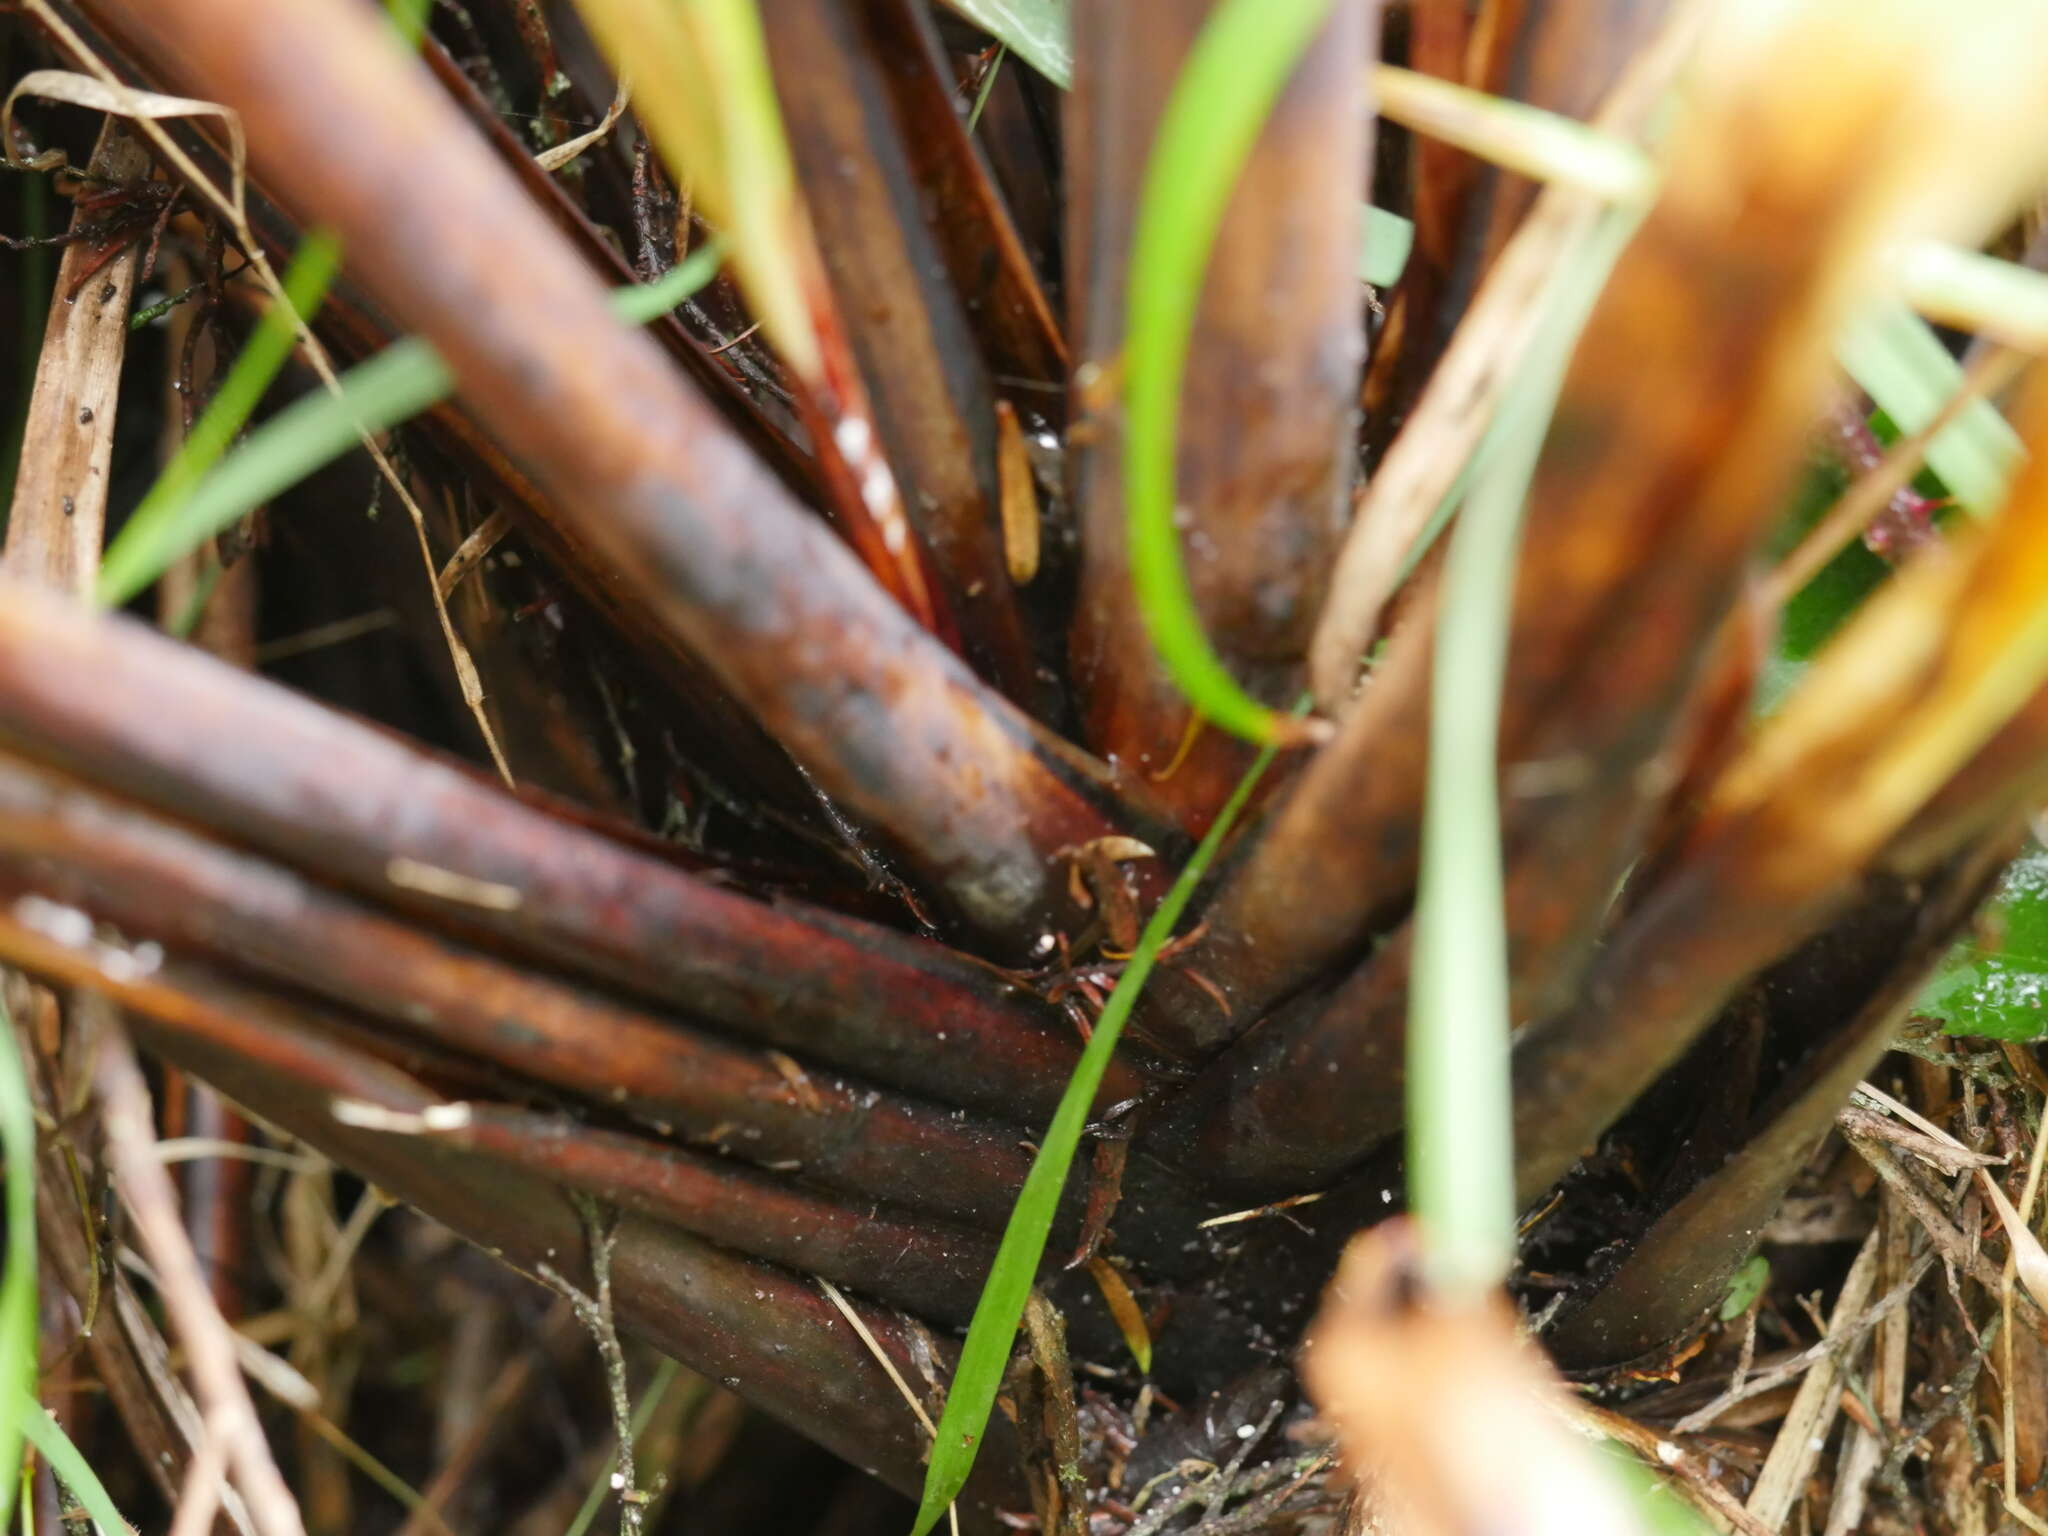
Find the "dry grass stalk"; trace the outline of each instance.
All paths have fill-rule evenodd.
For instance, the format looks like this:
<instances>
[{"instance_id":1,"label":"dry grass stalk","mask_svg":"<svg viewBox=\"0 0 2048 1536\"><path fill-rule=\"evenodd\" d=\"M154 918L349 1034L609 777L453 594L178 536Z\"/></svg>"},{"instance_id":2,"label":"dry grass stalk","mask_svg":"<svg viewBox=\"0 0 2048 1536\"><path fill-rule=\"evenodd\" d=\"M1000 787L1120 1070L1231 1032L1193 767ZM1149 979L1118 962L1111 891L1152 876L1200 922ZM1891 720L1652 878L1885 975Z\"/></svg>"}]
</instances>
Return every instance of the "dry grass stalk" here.
<instances>
[{"instance_id":1,"label":"dry grass stalk","mask_svg":"<svg viewBox=\"0 0 2048 1536\"><path fill-rule=\"evenodd\" d=\"M177 1213L177 1197L167 1172L153 1154L154 1122L147 1086L119 1021L108 1011L96 1031L96 1087L101 1097L109 1163L158 1278L159 1293L187 1352L209 1439L220 1442L223 1460L245 1498L258 1536L302 1536L305 1528L295 1499L277 1469L234 1352L229 1329L213 1301Z\"/></svg>"}]
</instances>

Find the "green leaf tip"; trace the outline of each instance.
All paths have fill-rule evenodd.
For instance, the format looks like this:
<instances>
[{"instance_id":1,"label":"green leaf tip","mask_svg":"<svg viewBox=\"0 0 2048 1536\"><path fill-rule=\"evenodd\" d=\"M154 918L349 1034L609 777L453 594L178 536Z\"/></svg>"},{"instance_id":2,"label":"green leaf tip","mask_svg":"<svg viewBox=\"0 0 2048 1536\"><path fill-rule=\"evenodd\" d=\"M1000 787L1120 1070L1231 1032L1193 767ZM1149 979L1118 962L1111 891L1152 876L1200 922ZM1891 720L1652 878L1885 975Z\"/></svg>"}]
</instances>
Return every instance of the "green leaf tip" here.
<instances>
[{"instance_id":1,"label":"green leaf tip","mask_svg":"<svg viewBox=\"0 0 2048 1536\"><path fill-rule=\"evenodd\" d=\"M1160 118L1142 184L1130 254L1124 360L1124 487L1133 587L1147 631L1166 671L1201 716L1219 728L1260 744L1300 739L1307 726L1249 696L1207 643L1182 561L1175 519L1175 460L1182 382L1202 279L1231 193L1287 79L1323 22L1331 0L1222 0L1199 32Z\"/></svg>"},{"instance_id":2,"label":"green leaf tip","mask_svg":"<svg viewBox=\"0 0 2048 1536\"><path fill-rule=\"evenodd\" d=\"M1096 1094L1125 1022L1197 887L1279 748L1270 743L1255 759L1144 928L1138 944L1110 996L1064 1092L1016 1202L970 1324L936 1432L913 1536L926 1536L958 1495L971 1471L1048 1238L1052 1220Z\"/></svg>"}]
</instances>

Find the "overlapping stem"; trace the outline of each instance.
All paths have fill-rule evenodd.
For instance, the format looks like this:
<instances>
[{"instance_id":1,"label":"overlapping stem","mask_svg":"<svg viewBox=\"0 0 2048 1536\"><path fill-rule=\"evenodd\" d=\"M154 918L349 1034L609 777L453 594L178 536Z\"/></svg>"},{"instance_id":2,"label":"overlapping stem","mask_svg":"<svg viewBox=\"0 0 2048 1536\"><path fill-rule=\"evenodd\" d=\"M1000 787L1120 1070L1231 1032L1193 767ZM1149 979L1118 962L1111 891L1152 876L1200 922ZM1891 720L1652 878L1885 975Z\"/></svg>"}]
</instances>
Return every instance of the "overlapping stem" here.
<instances>
[{"instance_id":1,"label":"overlapping stem","mask_svg":"<svg viewBox=\"0 0 2048 1536\"><path fill-rule=\"evenodd\" d=\"M242 112L259 167L276 171L298 205L331 223L353 255L352 275L438 348L481 417L533 465L585 549L639 595L850 811L902 848L968 922L1022 948L1061 907L1064 887L1048 870L1048 853L1121 828L1112 798L1086 763L1058 751L889 599L829 531L802 510L644 339L623 331L604 310L600 286L422 75L402 66L373 22L343 0L320 0L282 14L243 0L187 0L144 6L113 0L103 9L133 32L183 44L182 64L205 90ZM333 122L359 125L348 157L326 153Z\"/></svg>"},{"instance_id":2,"label":"overlapping stem","mask_svg":"<svg viewBox=\"0 0 2048 1536\"><path fill-rule=\"evenodd\" d=\"M1869 134L1892 130L1890 97L1865 83L1845 82L1824 134L1786 122L1806 152L1796 165L1730 127L1754 106L1754 84L1729 86L1729 100L1703 102L1673 145L1668 188L1619 264L1577 352L1531 501L1516 598L1501 735L1515 1020L1540 1020L1589 996L1605 1017L1626 928L1579 987L1591 944L1679 771L1672 746L1687 730L1711 642L1735 602L1744 565L1779 501L1828 376L1830 344L1882 232L1912 200L1912 189L1869 169ZM1428 712L1420 623L1400 630L1333 746L1311 765L1221 899L1210 945L1252 1009L1366 943L1362 922L1397 920L1411 882L1420 735ZM1194 1137L1233 1146L1229 1166L1248 1177L1264 1159L1277 1193L1355 1162L1391 1127L1343 1094L1311 1093L1278 1118L1257 1109L1280 1082L1352 1081L1356 1069L1384 1058L1402 977L1391 945L1368 959L1337 1005L1274 1018L1215 1065ZM1537 1189L1561 1172L1691 1034L1679 1029L1658 1061L1620 1069L1628 1053L1573 1030L1569 1074L1553 1077L1532 1067L1551 1035L1545 1025L1523 1046L1518 1095L1525 1177ZM1760 897L1728 925L1760 918L1746 966L1767 962L1825 915L1782 926L1788 910ZM1668 961L1688 941L1670 926L1629 963L1668 976L1710 1016L1724 995ZM1739 323L1724 313L1723 297L1739 271L1746 299ZM1718 183L1748 189L1734 202L1704 191L1709 164ZM1713 858L1693 847L1692 874L1705 880ZM1834 862L1823 883L1844 880L1857 866ZM1872 77L1907 67L1889 56ZM1263 1153L1250 1139L1279 1127ZM1611 1092L1589 1081L1616 1070ZM1300 836L1312 819L1322 840Z\"/></svg>"},{"instance_id":3,"label":"overlapping stem","mask_svg":"<svg viewBox=\"0 0 2048 1536\"><path fill-rule=\"evenodd\" d=\"M664 1222L631 1213L621 1220L612 1260L612 1282L620 1324L708 1376L744 1386L749 1398L818 1442L906 1491L918 1486L924 1438L886 1374L811 1281L706 1242ZM145 1039L169 1059L219 1085L223 1091L518 1267L533 1273L543 1263L576 1279L585 1271L585 1226L551 1181L510 1164L433 1145L433 1140L346 1128L333 1118L329 1098L234 1052L208 1048L194 1037L151 1028L144 1022ZM871 1309L864 1321L906 1379L921 1379L920 1357L943 1365L946 1346L897 1314ZM1014 1458L994 1456L964 1500L983 1514L992 1499L1015 1506Z\"/></svg>"},{"instance_id":4,"label":"overlapping stem","mask_svg":"<svg viewBox=\"0 0 2048 1536\"><path fill-rule=\"evenodd\" d=\"M784 109L793 155L848 343L868 380L875 427L900 484L913 488L904 511L938 578L936 601L947 609L970 661L1016 703L1040 717L1056 715L1055 696L1041 675L1019 592L1005 568L999 505L994 385L978 348L965 296L955 286L889 101L898 76L915 78L928 41L912 22L822 0L781 0L761 10L771 56L781 77L806 81L806 89L789 94ZM888 305L873 303L877 290L897 296Z\"/></svg>"},{"instance_id":5,"label":"overlapping stem","mask_svg":"<svg viewBox=\"0 0 2048 1536\"><path fill-rule=\"evenodd\" d=\"M1892 1043L1924 979L2013 853L2017 838L2009 830L1982 839L1933 873L1926 885L1875 881L1839 928L1870 931L1895 957L1866 997L1850 1008L1753 1120L1742 1128L1742 1146L1659 1216L1616 1267L1574 1300L1546 1337L1549 1346L1569 1370L1608 1367L1645 1358L1682 1336L1726 1296L1729 1281L1854 1088ZM1856 961L1868 961L1868 944L1848 946Z\"/></svg>"},{"instance_id":6,"label":"overlapping stem","mask_svg":"<svg viewBox=\"0 0 2048 1536\"><path fill-rule=\"evenodd\" d=\"M1370 131L1346 63L1364 55L1377 20L1374 5L1345 0L1333 6L1283 91L1228 199L1206 268L1194 253L1199 294L1184 369L1167 365L1181 398L1167 494L1196 615L1222 660L1261 703L1283 710L1292 700L1351 475L1350 429L1361 350L1355 202L1366 168ZM1205 827L1251 757L1246 745L1203 723L1162 666L1132 595L1133 566L1144 557L1126 533L1125 349L1132 316L1154 293L1131 289L1142 184L1176 78L1212 6L1196 0L1138 8L1091 1L1076 7L1077 82L1066 104L1069 147L1068 244L1077 268L1070 307L1079 373L1073 480L1082 533L1081 596L1068 644L1091 746L1142 773L1188 827ZM1162 210L1154 251L1190 233ZM1156 175L1182 184L1179 171L1163 165Z\"/></svg>"},{"instance_id":7,"label":"overlapping stem","mask_svg":"<svg viewBox=\"0 0 2048 1536\"><path fill-rule=\"evenodd\" d=\"M1000 1221L1029 1164L1013 1131L820 1073L804 1076L764 1053L735 1048L695 1028L511 966L383 917L255 859L230 853L155 819L17 769L0 775L0 864L17 886L101 914L135 936L221 953L270 975L386 1018L400 1029L514 1075L678 1131L693 1142L772 1166L790 1165L828 1186L992 1224Z\"/></svg>"},{"instance_id":8,"label":"overlapping stem","mask_svg":"<svg viewBox=\"0 0 2048 1536\"><path fill-rule=\"evenodd\" d=\"M63 601L10 587L0 612L0 739L139 800L209 826L286 863L566 970L684 1008L740 1033L966 1103L1013 1109L1054 1104L1079 1049L1058 1018L1000 973L933 944L819 911L753 901L568 813L504 793L475 774L319 704L119 620L99 620ZM396 861L461 877L453 896L391 877ZM1108 1092L1129 1098L1139 1081L1127 1063L1114 1070ZM513 895L495 904L474 899L490 887Z\"/></svg>"}]
</instances>

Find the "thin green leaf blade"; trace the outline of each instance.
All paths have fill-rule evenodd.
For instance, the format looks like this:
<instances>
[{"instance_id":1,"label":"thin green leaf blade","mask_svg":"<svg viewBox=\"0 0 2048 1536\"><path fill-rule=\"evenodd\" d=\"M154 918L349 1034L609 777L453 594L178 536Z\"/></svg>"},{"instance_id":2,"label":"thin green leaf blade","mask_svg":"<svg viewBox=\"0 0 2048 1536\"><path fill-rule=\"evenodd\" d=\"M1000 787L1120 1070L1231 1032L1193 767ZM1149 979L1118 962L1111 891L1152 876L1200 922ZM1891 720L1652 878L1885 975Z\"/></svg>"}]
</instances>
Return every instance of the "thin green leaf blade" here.
<instances>
[{"instance_id":1,"label":"thin green leaf blade","mask_svg":"<svg viewBox=\"0 0 2048 1536\"><path fill-rule=\"evenodd\" d=\"M103 1536L124 1536L134 1528L123 1519L93 1468L62 1430L61 1426L31 1395L24 1394L16 1401L26 1438L78 1500Z\"/></svg>"},{"instance_id":2,"label":"thin green leaf blade","mask_svg":"<svg viewBox=\"0 0 2048 1536\"><path fill-rule=\"evenodd\" d=\"M1091 1107L1125 1022L1196 888L1278 749L1269 744L1256 758L1148 922L1094 1029L1059 1103L1016 1202L972 1318L937 1429L913 1536L926 1536L959 1493L970 1474L1048 1237L1053 1218Z\"/></svg>"},{"instance_id":3,"label":"thin green leaf blade","mask_svg":"<svg viewBox=\"0 0 2048 1536\"><path fill-rule=\"evenodd\" d=\"M1181 391L1201 284L1229 196L1290 73L1323 22L1331 0L1222 0L1199 32L1161 116L1144 176L1130 254L1124 364L1124 483L1131 576L1144 624L1166 670L1197 711L1214 725L1255 742L1272 741L1286 718L1246 693L1215 654L1203 630L1181 556L1176 525L1176 444Z\"/></svg>"},{"instance_id":4,"label":"thin green leaf blade","mask_svg":"<svg viewBox=\"0 0 2048 1536\"><path fill-rule=\"evenodd\" d=\"M1926 323L1899 301L1885 301L1867 310L1837 342L1837 355L1845 370L1903 433L1910 434L1929 424L1964 385L1962 369ZM1928 445L1927 462L1962 507L1976 517L1989 517L2002 505L2013 476L2026 454L2017 434L1991 402L1980 399L1973 402Z\"/></svg>"},{"instance_id":5,"label":"thin green leaf blade","mask_svg":"<svg viewBox=\"0 0 2048 1536\"><path fill-rule=\"evenodd\" d=\"M1522 517L1530 485L1573 350L1609 274L1646 210L1614 208L1604 216L1582 260L1563 273L1547 299L1548 309L1491 427L1471 475L1471 490L1446 559L1432 676L1429 753L1409 1001L1406 1094L1410 1205L1422 1232L1431 1278L1446 1293L1465 1298L1503 1283L1513 1260L1515 1231L1508 955L1497 769L1499 710L1505 679Z\"/></svg>"},{"instance_id":6,"label":"thin green leaf blade","mask_svg":"<svg viewBox=\"0 0 2048 1536\"><path fill-rule=\"evenodd\" d=\"M36 1133L28 1082L17 1039L4 1003L0 1003L0 1155L4 1155L5 1269L0 1274L0 1469L0 1524L4 1524L17 1489L12 1470L18 1465L28 1410L41 1411L34 1398L38 1315L36 1215L35 1208Z\"/></svg>"},{"instance_id":7,"label":"thin green leaf blade","mask_svg":"<svg viewBox=\"0 0 2048 1536\"><path fill-rule=\"evenodd\" d=\"M194 489L218 462L242 430L290 355L297 334L294 315L311 319L339 267L340 244L332 234L320 230L305 238L284 276L283 286L289 306L274 304L266 310L208 406L109 549L102 563L101 587L128 588L131 597L198 540L180 546L179 509L189 503Z\"/></svg>"},{"instance_id":8,"label":"thin green leaf blade","mask_svg":"<svg viewBox=\"0 0 2048 1536\"><path fill-rule=\"evenodd\" d=\"M381 434L447 397L454 388L453 376L428 343L407 337L341 377L339 392L307 395L276 414L198 482L153 491L108 549L97 583L97 601L110 607L127 603L156 580L169 565L258 506L357 446L363 434ZM716 241L701 248L656 283L620 289L613 296L614 309L629 323L644 323L666 313L712 280L724 256Z\"/></svg>"}]
</instances>

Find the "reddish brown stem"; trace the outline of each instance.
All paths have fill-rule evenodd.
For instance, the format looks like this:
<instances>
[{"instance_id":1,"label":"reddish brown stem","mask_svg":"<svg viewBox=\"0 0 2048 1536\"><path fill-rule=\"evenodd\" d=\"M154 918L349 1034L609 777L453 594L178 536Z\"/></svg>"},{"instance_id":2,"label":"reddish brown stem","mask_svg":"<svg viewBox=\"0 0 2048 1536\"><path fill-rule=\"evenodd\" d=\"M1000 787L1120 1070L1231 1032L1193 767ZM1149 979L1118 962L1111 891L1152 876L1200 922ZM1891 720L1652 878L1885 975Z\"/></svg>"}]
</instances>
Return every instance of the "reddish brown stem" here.
<instances>
[{"instance_id":1,"label":"reddish brown stem","mask_svg":"<svg viewBox=\"0 0 2048 1536\"><path fill-rule=\"evenodd\" d=\"M813 799L783 752L708 674L702 661L649 616L639 594L622 588L581 547L526 471L517 465L460 400L449 400L429 410L419 422L478 482L481 502L511 502L522 515L525 530L629 644L647 654L675 695L677 711L693 720L693 755L728 783L744 783L786 813L805 814ZM636 274L555 179L540 170L532 155L431 37L421 51L439 81L545 215L609 285L630 284ZM813 500L822 495L820 473L792 437L793 421L776 400L749 395L673 314L644 328L682 367L793 493ZM325 300L313 325L338 358L361 361L404 333L344 275ZM183 81L183 57L151 38L88 29L88 41L135 85ZM249 188L250 220L274 263L284 264L298 232L264 195L260 176ZM227 176L227 156L193 129L187 142L220 180ZM501 673L487 679L494 696L531 680ZM124 63L129 55L149 61L147 75Z\"/></svg>"},{"instance_id":2,"label":"reddish brown stem","mask_svg":"<svg viewBox=\"0 0 2048 1536\"><path fill-rule=\"evenodd\" d=\"M714 1378L813 1439L907 1492L920 1487L926 1440L888 1377L815 1284L778 1267L741 1257L644 1215L623 1218L612 1258L612 1287L621 1325L692 1368ZM533 1273L543 1263L583 1284L587 1279L586 1228L560 1192L532 1173L420 1139L339 1126L329 1112L330 1095L270 1071L239 1052L211 1049L192 1036L146 1029L152 1047L219 1085L239 1101L514 1265ZM963 1526L991 1533L991 1502L1021 1506L1007 1424L997 1418L989 1432L1000 1441L979 1459L977 1479L963 1499ZM920 1356L947 1368L947 1346L897 1314L867 1308L864 1322L906 1380L921 1383Z\"/></svg>"},{"instance_id":3,"label":"reddish brown stem","mask_svg":"<svg viewBox=\"0 0 2048 1536\"><path fill-rule=\"evenodd\" d=\"M907 515L947 592L966 654L1015 701L1041 715L1051 708L1016 593L1005 569L997 516L994 397L961 297L949 280L908 149L890 117L888 58L903 58L902 36L877 36L877 8L817 0L780 0L762 9L771 56L780 77L806 82L784 105L793 154L851 350L870 386L874 420L899 484L910 488Z\"/></svg>"},{"instance_id":4,"label":"reddish brown stem","mask_svg":"<svg viewBox=\"0 0 2048 1536\"><path fill-rule=\"evenodd\" d=\"M2018 845L2017 834L2005 833L1985 839L1935 875L1929 889L1889 885L1849 921L1885 924L1895 959L1877 987L1778 1091L1739 1150L1657 1219L1620 1264L1557 1320L1546 1341L1567 1369L1611 1367L1660 1353L1696 1325L1725 1297L1730 1276L1755 1248L1758 1235L1857 1084L1888 1049L1929 968L1940 958Z\"/></svg>"},{"instance_id":5,"label":"reddish brown stem","mask_svg":"<svg viewBox=\"0 0 2048 1536\"><path fill-rule=\"evenodd\" d=\"M1358 200L1366 179L1370 116L1359 109L1358 73L1371 48L1378 8L1366 0L1342 0L1305 56L1264 129L1224 216L1191 339L1179 435L1177 494L1189 580L1210 638L1249 688L1276 705L1290 703L1338 537L1353 470L1352 428L1363 343L1363 295L1356 271ZM1207 0L1159 0L1144 6L1092 0L1075 7L1076 86L1067 101L1071 328L1078 362L1072 477L1083 537L1081 593L1069 650L1091 744L1166 799L1186 828L1201 830L1243 773L1250 749L1222 733L1195 729L1187 701L1166 676L1130 596L1116 400L1132 227L1155 126L1186 51L1211 7Z\"/></svg>"},{"instance_id":6,"label":"reddish brown stem","mask_svg":"<svg viewBox=\"0 0 2048 1536\"><path fill-rule=\"evenodd\" d=\"M1059 328L1011 217L971 138L926 11L910 0L864 0L858 9L885 74L883 82L914 183L931 205L930 228L955 290L961 295L981 351L1001 390L1038 415L1059 415L1068 356Z\"/></svg>"},{"instance_id":7,"label":"reddish brown stem","mask_svg":"<svg viewBox=\"0 0 2048 1536\"><path fill-rule=\"evenodd\" d=\"M101 621L65 602L11 589L0 602L0 737L18 750L225 833L289 863L467 933L480 933L552 964L701 1014L737 1031L960 1103L1040 1116L1056 1103L1079 1047L1060 1019L993 970L932 944L813 909L757 903L544 807L511 796L483 778L368 726L123 621ZM392 881L394 860L442 871L514 893L509 905L486 905ZM1134 1095L1142 1081L1128 1064L1117 1064L1105 1084L1105 1104Z\"/></svg>"},{"instance_id":8,"label":"reddish brown stem","mask_svg":"<svg viewBox=\"0 0 2048 1536\"><path fill-rule=\"evenodd\" d=\"M1857 891L1820 870L1788 887L1773 888L1761 850L1791 837L1782 827L1750 822L1688 851L1684 864L1641 902L1604 948L1584 984L1577 1006L1531 1027L1517 1040L1514 1059L1518 1199L1532 1200L1563 1176L1631 1102L1690 1046L1742 980L1808 936L1853 899Z\"/></svg>"},{"instance_id":9,"label":"reddish brown stem","mask_svg":"<svg viewBox=\"0 0 2048 1536\"><path fill-rule=\"evenodd\" d=\"M569 1120L492 1105L473 1106L467 1125L445 1137L453 1144L526 1169L562 1186L576 1188L753 1256L819 1275L941 1324L965 1328L996 1251L992 1237L819 1198L787 1184L643 1138L584 1128Z\"/></svg>"},{"instance_id":10,"label":"reddish brown stem","mask_svg":"<svg viewBox=\"0 0 2048 1536\"><path fill-rule=\"evenodd\" d=\"M381 917L256 860L227 852L161 822L108 805L81 791L60 792L26 774L0 772L0 869L14 889L111 919L131 936L220 952L277 978L389 1019L408 1031L542 1084L666 1124L698 1144L769 1165L794 1164L825 1185L999 1225L1029 1164L1017 1132L957 1116L729 1046L689 1028L493 961ZM14 920L34 928L39 907L18 907ZM51 918L44 936L64 937Z\"/></svg>"},{"instance_id":11,"label":"reddish brown stem","mask_svg":"<svg viewBox=\"0 0 2048 1536\"><path fill-rule=\"evenodd\" d=\"M656 345L612 319L599 285L425 76L397 58L378 19L344 0L309 0L285 13L245 0L107 0L102 11L181 56L198 88L240 110L257 165L306 212L339 232L355 276L444 356L483 419L533 465L582 543L733 691L844 806L897 843L969 923L1018 945L1033 943L1063 908L1063 885L1047 867L1049 853L1112 830L1115 811L1098 776L1057 751L888 599L840 542L803 510L667 366ZM349 125L351 154L329 154L336 124Z\"/></svg>"},{"instance_id":12,"label":"reddish brown stem","mask_svg":"<svg viewBox=\"0 0 2048 1536\"><path fill-rule=\"evenodd\" d=\"M1517 1L1499 8L1507 23L1493 29L1491 53L1468 85L1583 121L1594 117L1632 60L1650 44L1675 7L1671 0L1557 0L1534 6ZM1535 181L1483 164L1477 167L1487 193L1474 218L1474 233L1483 237L1477 246L1476 278L1494 260L1541 190Z\"/></svg>"},{"instance_id":13,"label":"reddish brown stem","mask_svg":"<svg viewBox=\"0 0 2048 1536\"><path fill-rule=\"evenodd\" d=\"M1793 167L1755 151L1724 169L1753 192L1734 205L1691 194L1661 199L1623 254L1577 347L1530 492L1499 722L1512 968L1522 1006L1532 1012L1571 992L1610 901L1682 767L1678 752L1713 638L1736 600L1745 561L1781 499L1826 372L1825 344L1837 277L1819 228L1855 224L1864 194L1846 157L1826 175L1805 166L1799 198L1789 201L1773 184ZM1363 945L1408 903L1428 718L1426 616L1417 613L1375 668L1338 739L1314 763L1219 903L1213 934L1218 949L1243 953L1254 975L1237 1022ZM1699 128L1672 153L1727 157ZM1750 298L1737 325L1725 311L1727 283L1742 283Z\"/></svg>"},{"instance_id":14,"label":"reddish brown stem","mask_svg":"<svg viewBox=\"0 0 2048 1536\"><path fill-rule=\"evenodd\" d=\"M1208 1067L1172 1104L1148 1144L1160 1157L1203 1169L1204 1177L1249 1204L1322 1188L1400 1130L1404 1109L1404 1053L1409 971L1408 928L1404 928L1333 991L1317 990L1285 1003Z\"/></svg>"},{"instance_id":15,"label":"reddish brown stem","mask_svg":"<svg viewBox=\"0 0 2048 1536\"><path fill-rule=\"evenodd\" d=\"M331 1115L363 1120L366 1109L388 1116L391 1135L459 1148L538 1174L557 1186L579 1189L754 1256L817 1273L939 1321L964 1325L972 1305L972 1279L987 1270L994 1244L980 1234L831 1201L784 1181L643 1137L588 1127L566 1117L492 1103L465 1103L450 1124L419 1121L424 1111L446 1104L446 1097L349 1040L363 1032L302 1003L173 960L127 995L158 1036L186 1042L173 1053L227 1056L293 1085L295 1092L326 1095Z\"/></svg>"},{"instance_id":16,"label":"reddish brown stem","mask_svg":"<svg viewBox=\"0 0 2048 1536\"><path fill-rule=\"evenodd\" d=\"M1218 984L1232 1003L1228 1015L1207 1018L1191 1043L1205 1050L1233 1039L1280 999L1360 947L1373 928L1398 922L1410 898L1419 850L1420 800L1429 732L1428 679L1435 619L1435 577L1432 569L1336 736L1304 765L1295 782L1245 841L1245 851L1226 873L1208 915L1210 930L1187 960Z\"/></svg>"}]
</instances>

